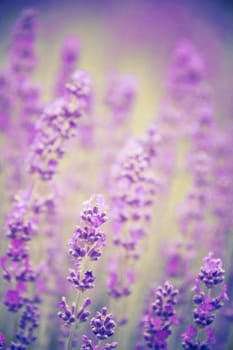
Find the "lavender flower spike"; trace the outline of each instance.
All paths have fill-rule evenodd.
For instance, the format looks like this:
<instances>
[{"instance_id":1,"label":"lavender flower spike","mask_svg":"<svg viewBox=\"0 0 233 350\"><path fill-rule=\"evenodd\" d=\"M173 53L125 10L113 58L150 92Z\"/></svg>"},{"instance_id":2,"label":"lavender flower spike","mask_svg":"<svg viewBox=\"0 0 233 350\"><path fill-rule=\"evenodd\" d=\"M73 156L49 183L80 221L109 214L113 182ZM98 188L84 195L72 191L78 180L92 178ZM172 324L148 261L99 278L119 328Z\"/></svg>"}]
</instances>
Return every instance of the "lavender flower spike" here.
<instances>
[{"instance_id":1,"label":"lavender flower spike","mask_svg":"<svg viewBox=\"0 0 233 350\"><path fill-rule=\"evenodd\" d=\"M42 180L47 181L51 180L56 172L59 163L59 159L62 158L65 152L65 142L76 134L77 121L84 113L88 111L90 107L92 86L91 79L88 73L84 71L76 71L72 76L69 84L67 84L67 95L63 98L58 99L46 108L38 121L36 125L36 136L31 148L28 160L28 164L29 172L33 174L37 174Z\"/></svg>"},{"instance_id":2,"label":"lavender flower spike","mask_svg":"<svg viewBox=\"0 0 233 350\"><path fill-rule=\"evenodd\" d=\"M81 307L79 305L80 299L84 292L94 288L95 277L92 270L88 269L87 264L99 260L102 254L102 248L105 244L106 236L99 228L106 222L106 216L104 198L98 194L94 194L88 201L84 202L84 207L80 214L80 224L75 230L69 243L70 248L69 253L71 257L72 269L69 270L69 274L67 278L68 282L77 290L76 295L76 300L72 304L70 308L64 296L58 306L62 310L58 312L58 316L63 322L63 326L69 329L68 339L66 349L71 349L73 346L73 340L77 326L74 324L86 322L90 314L87 308L92 302L89 298L85 299ZM112 332L110 328L111 323L110 320L106 327L107 327L109 334Z\"/></svg>"},{"instance_id":3,"label":"lavender flower spike","mask_svg":"<svg viewBox=\"0 0 233 350\"><path fill-rule=\"evenodd\" d=\"M156 350L167 350L167 338L172 334L171 329L172 325L176 325L178 322L174 308L177 301L178 290L174 289L174 288L169 282L165 282L164 287L159 287L155 290L153 298L151 303L146 311L142 322L143 328L143 334L147 347Z\"/></svg>"},{"instance_id":4,"label":"lavender flower spike","mask_svg":"<svg viewBox=\"0 0 233 350\"><path fill-rule=\"evenodd\" d=\"M55 88L55 95L58 97L62 96L66 93L65 84L68 81L69 77L75 69L77 61L79 57L80 53L80 46L79 42L77 38L72 36L67 38L66 39L63 45L60 56L60 66Z\"/></svg>"},{"instance_id":5,"label":"lavender flower spike","mask_svg":"<svg viewBox=\"0 0 233 350\"><path fill-rule=\"evenodd\" d=\"M27 10L23 11L20 18L15 25L14 31L12 34L10 49L10 62L12 70L19 76L23 76L34 71L36 65L35 44L35 40L37 32L37 16L36 12L32 9Z\"/></svg>"},{"instance_id":6,"label":"lavender flower spike","mask_svg":"<svg viewBox=\"0 0 233 350\"><path fill-rule=\"evenodd\" d=\"M204 259L204 264L201 268L196 280L195 286L192 290L196 291L192 301L196 304L193 314L195 326L189 326L182 335L183 342L182 345L185 350L211 350L211 343L215 343L214 330L210 326L215 319L217 310L223 306L225 300L228 300L226 284L223 284L219 293L216 289L224 281L225 273L222 267L222 263L221 259L213 258L213 253L211 252Z\"/></svg>"}]
</instances>

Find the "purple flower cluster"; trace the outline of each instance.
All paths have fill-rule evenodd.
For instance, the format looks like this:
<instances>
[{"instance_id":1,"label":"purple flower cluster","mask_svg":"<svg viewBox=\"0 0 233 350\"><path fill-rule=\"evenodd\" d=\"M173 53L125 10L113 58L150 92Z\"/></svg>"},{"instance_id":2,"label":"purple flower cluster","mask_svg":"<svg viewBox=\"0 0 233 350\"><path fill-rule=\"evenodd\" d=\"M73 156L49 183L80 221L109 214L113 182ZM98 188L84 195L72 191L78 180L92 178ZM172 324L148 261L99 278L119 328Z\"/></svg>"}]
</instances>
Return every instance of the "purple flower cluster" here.
<instances>
[{"instance_id":1,"label":"purple flower cluster","mask_svg":"<svg viewBox=\"0 0 233 350\"><path fill-rule=\"evenodd\" d=\"M69 275L66 279L77 289L83 292L94 287L95 276L91 270L87 270L83 271L83 266L85 265L85 261L96 261L100 258L102 253L101 250L105 244L106 236L99 228L107 221L103 198L101 195L93 195L89 201L84 204L86 206L80 215L80 220L83 226L78 226L74 232L69 243L70 247L69 252L72 258L75 269L70 269Z\"/></svg>"},{"instance_id":2,"label":"purple flower cluster","mask_svg":"<svg viewBox=\"0 0 233 350\"><path fill-rule=\"evenodd\" d=\"M27 346L34 342L36 339L36 337L34 333L36 329L37 329L39 325L38 321L40 316L39 310L37 305L31 302L26 304L20 320L18 330L16 336L17 342L12 342L10 348L10 350L23 350L27 348Z\"/></svg>"},{"instance_id":3,"label":"purple flower cluster","mask_svg":"<svg viewBox=\"0 0 233 350\"><path fill-rule=\"evenodd\" d=\"M83 336L81 350L109 350L117 348L118 344L115 342L109 343L103 344L105 345L100 345L100 341L106 340L110 337L114 335L116 326L116 324L113 318L113 315L108 313L106 307L104 307L101 311L96 313L96 316L91 319L90 324L92 332L99 341L98 344L94 345L92 340L85 335Z\"/></svg>"},{"instance_id":4,"label":"purple flower cluster","mask_svg":"<svg viewBox=\"0 0 233 350\"><path fill-rule=\"evenodd\" d=\"M14 190L19 188L23 181L23 170L21 165L27 151L28 145L32 142L34 135L34 128L35 118L41 113L40 89L38 85L34 83L31 77L35 69L37 61L35 52L37 33L37 15L35 11L31 9L23 11L13 30L9 47L8 56L8 61L5 68L1 73L0 82L0 123L4 128L0 131L5 131L5 137L3 150L5 160L8 164L9 170L9 177L8 179L10 194L14 193Z\"/></svg>"},{"instance_id":5,"label":"purple flower cluster","mask_svg":"<svg viewBox=\"0 0 233 350\"><path fill-rule=\"evenodd\" d=\"M90 313L86 308L91 304L91 300L88 298L84 300L82 307L78 310L76 312L76 306L74 302L71 306L71 308L68 304L65 297L62 297L62 299L58 305L58 306L62 311L58 311L58 317L63 320L66 327L71 327L69 326L77 320L81 323L86 322L90 315Z\"/></svg>"},{"instance_id":6,"label":"purple flower cluster","mask_svg":"<svg viewBox=\"0 0 233 350\"><path fill-rule=\"evenodd\" d=\"M168 282L164 283L163 287L159 287L152 293L151 300L146 310L141 324L143 332L143 336L147 347L152 349L157 350L167 349L167 338L172 334L171 328L173 325L177 325L178 321L176 316L175 307L177 300L178 291Z\"/></svg>"},{"instance_id":7,"label":"purple flower cluster","mask_svg":"<svg viewBox=\"0 0 233 350\"><path fill-rule=\"evenodd\" d=\"M186 350L225 350L232 320L231 303L223 307L232 291L233 279L230 273L226 285L222 260L213 256L224 257L224 264L230 264L233 197L232 124L218 123L214 115L211 91L206 78L206 69L202 57L191 43L184 42L177 46L159 113L145 133L138 137L130 134L130 128L139 126L137 119L131 121L137 93L136 81L133 77L114 73L110 75L102 95L101 86L94 92L92 80L88 72L75 69L81 55L79 40L68 36L61 49L57 75L52 84L55 101L43 108L44 91L34 82L33 74L37 67L36 42L38 29L36 12L32 9L23 12L13 29L4 69L0 73L0 140L2 147L0 166L0 181L7 188L2 193L4 224L4 237L1 246L0 266L3 277L0 293L4 306L0 322L0 350L26 350L34 344L35 349L88 350L111 350L117 348L119 339L121 348L143 350L147 348L158 350L177 349L182 346ZM91 193L98 193L98 189L105 194L110 204L107 220L105 201L102 195L92 195L89 201L83 203L78 223L68 243L68 253L63 250L67 229L74 220L80 200ZM185 197L177 223L174 213L174 204L180 195ZM214 252L207 255L196 279L194 271L199 256L205 255L209 250ZM150 288L147 298L147 284L156 277L156 287ZM194 280L193 297L194 308L190 302L189 289ZM138 315L145 297L145 306L136 331ZM160 243L166 246L165 257L159 256ZM168 243L177 230L180 234L169 248ZM105 235L105 223L111 235ZM158 266L165 266L165 271L160 272ZM6 199L11 200L9 212L7 204ZM168 281L158 287L158 281ZM22 165L25 158L27 173ZM60 165L63 170L57 175ZM216 319L216 330L212 326ZM66 152L69 157L63 161ZM102 105L98 105L99 95ZM217 319L219 309L221 319Z\"/></svg>"},{"instance_id":8,"label":"purple flower cluster","mask_svg":"<svg viewBox=\"0 0 233 350\"><path fill-rule=\"evenodd\" d=\"M60 66L58 74L58 76L55 88L55 94L57 97L62 96L67 93L65 86L70 77L75 70L76 68L77 61L79 57L80 51L80 46L78 40L74 37L68 37L65 41L62 48L60 55Z\"/></svg>"},{"instance_id":9,"label":"purple flower cluster","mask_svg":"<svg viewBox=\"0 0 233 350\"><path fill-rule=\"evenodd\" d=\"M23 76L33 71L35 67L36 63L35 46L35 39L37 31L36 13L33 9L23 11L21 16L15 26L11 41L10 49L10 53L11 67L14 72L20 76Z\"/></svg>"},{"instance_id":10,"label":"purple flower cluster","mask_svg":"<svg viewBox=\"0 0 233 350\"><path fill-rule=\"evenodd\" d=\"M109 278L108 282L109 294L115 298L120 298L131 294L130 287L134 282L134 271L129 266L131 261L139 259L141 252L140 242L145 235L147 226L151 219L156 195L159 187L159 183L155 178L153 173L154 159L156 158L158 145L160 144L160 137L155 130L151 128L144 139L135 140L129 144L115 168L114 186L114 190L112 194L113 216L113 235L114 233L113 243L117 248L117 252L122 254L115 255L109 267ZM124 264L123 269L118 265Z\"/></svg>"},{"instance_id":11,"label":"purple flower cluster","mask_svg":"<svg viewBox=\"0 0 233 350\"><path fill-rule=\"evenodd\" d=\"M75 133L77 126L77 121L89 107L91 91L91 82L89 74L83 71L77 71L72 75L70 83L67 86L67 95L63 98L57 100L46 108L38 121L36 125L36 136L31 148L28 160L29 168L29 172L33 174L37 174L41 180L47 181L52 179L57 170L59 159L62 158L65 152L65 141L69 140Z\"/></svg>"},{"instance_id":12,"label":"purple flower cluster","mask_svg":"<svg viewBox=\"0 0 233 350\"><path fill-rule=\"evenodd\" d=\"M135 100L136 94L136 82L134 78L129 76L121 76L113 74L109 77L108 84L106 95L104 101L106 105L112 113L112 124L116 126L126 122L131 111Z\"/></svg>"},{"instance_id":13,"label":"purple flower cluster","mask_svg":"<svg viewBox=\"0 0 233 350\"><path fill-rule=\"evenodd\" d=\"M226 286L224 283L221 289L218 293L218 285L222 284L225 276L225 272L222 267L222 260L213 258L213 253L209 253L209 255L204 258L204 264L201 268L194 287L195 294L193 297L193 301L196 306L193 312L195 326L189 326L184 334L182 334L183 341L182 345L185 350L190 350L194 349L199 350L207 350L211 349L211 343L215 343L214 331L210 326L216 318L216 311L220 309L224 305L224 301L229 299L226 292ZM202 336L205 340L200 340Z\"/></svg>"},{"instance_id":14,"label":"purple flower cluster","mask_svg":"<svg viewBox=\"0 0 233 350\"><path fill-rule=\"evenodd\" d=\"M87 322L90 312L86 308L91 304L91 300L89 298L84 301L82 307L79 309L79 300L82 294L86 291L94 288L94 283L96 278L91 270L86 267L88 263L99 260L102 254L102 248L105 244L106 236L99 228L107 221L104 198L99 194L97 195L93 195L88 201L84 202L84 208L80 214L80 221L81 225L76 228L69 243L70 248L69 252L72 262L74 268L69 270L69 274L67 278L68 282L77 290L77 300L73 302L71 308L67 303L64 296L58 306L62 311L58 312L58 316L63 322L63 326L71 328L68 337L67 349L72 348L73 344L73 339L77 323Z\"/></svg>"},{"instance_id":15,"label":"purple flower cluster","mask_svg":"<svg viewBox=\"0 0 233 350\"><path fill-rule=\"evenodd\" d=\"M116 323L114 322L112 314L108 314L106 309L108 308L104 307L101 312L97 312L96 316L91 319L90 324L93 333L98 339L103 340L107 339L113 335L115 331Z\"/></svg>"},{"instance_id":16,"label":"purple flower cluster","mask_svg":"<svg viewBox=\"0 0 233 350\"><path fill-rule=\"evenodd\" d=\"M28 136L35 136L31 148L28 160L30 171L39 173L41 179L51 180L58 166L58 161L63 155L65 151L64 147L65 143L74 133L76 126L76 121L89 107L91 91L91 84L89 75L82 71L74 73L67 88L67 95L49 106L42 114L36 125L35 131L30 116L39 112L38 105L38 90L26 76L33 71L35 65L34 44L36 31L35 16L34 11L26 11L15 27L10 51L12 55L12 77L18 85L14 87L18 100L20 113L22 113L22 117L18 124L28 129ZM26 304L31 287L27 283L37 283L39 272L32 267L29 255L29 243L31 239L39 230L39 216L47 211L51 205L47 198L43 198L38 202L36 190L31 187L14 198L14 205L5 223L5 235L10 241L6 254L1 259L1 267L3 271L3 276L12 286L7 289L4 302L10 312L18 312L24 305L27 309L36 305ZM33 168L33 161L38 164ZM15 348L21 345L14 344ZM31 336L30 341L34 341Z\"/></svg>"},{"instance_id":17,"label":"purple flower cluster","mask_svg":"<svg viewBox=\"0 0 233 350\"><path fill-rule=\"evenodd\" d=\"M38 273L32 266L29 256L29 243L33 235L35 235L38 231L38 219L31 207L31 202L30 193L22 192L15 199L15 203L10 214L7 217L5 224L5 235L10 241L5 255L1 257L0 264L3 274L4 279L9 283L9 287L6 292L5 297L5 304L9 311L16 312L25 304L25 293L27 293L27 284L34 283L37 277Z\"/></svg>"}]
</instances>

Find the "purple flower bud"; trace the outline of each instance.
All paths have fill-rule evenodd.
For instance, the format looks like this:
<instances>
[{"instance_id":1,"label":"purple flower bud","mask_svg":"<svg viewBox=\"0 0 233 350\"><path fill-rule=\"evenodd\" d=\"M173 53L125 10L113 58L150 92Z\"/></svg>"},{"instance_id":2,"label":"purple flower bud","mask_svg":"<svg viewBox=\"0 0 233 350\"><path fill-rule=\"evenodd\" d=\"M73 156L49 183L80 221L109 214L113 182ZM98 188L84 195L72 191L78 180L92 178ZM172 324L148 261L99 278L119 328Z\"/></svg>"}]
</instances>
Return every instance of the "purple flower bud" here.
<instances>
[{"instance_id":1,"label":"purple flower bud","mask_svg":"<svg viewBox=\"0 0 233 350\"><path fill-rule=\"evenodd\" d=\"M222 267L222 263L221 259L214 259L213 257L213 253L211 252L204 260L204 264L201 268L201 272L199 273L198 278L204 283L207 288L213 288L214 286L223 282L225 276L225 272Z\"/></svg>"},{"instance_id":2,"label":"purple flower bud","mask_svg":"<svg viewBox=\"0 0 233 350\"><path fill-rule=\"evenodd\" d=\"M9 311L13 312L17 312L23 305L24 304L24 300L23 299L18 291L19 290L7 290L5 297L5 298L4 302L7 307Z\"/></svg>"},{"instance_id":3,"label":"purple flower bud","mask_svg":"<svg viewBox=\"0 0 233 350\"><path fill-rule=\"evenodd\" d=\"M92 331L96 336L98 339L102 340L106 339L114 334L116 326L116 324L113 318L112 314L108 314L106 309L108 308L104 307L101 312L97 312L96 317L92 318L90 323Z\"/></svg>"}]
</instances>

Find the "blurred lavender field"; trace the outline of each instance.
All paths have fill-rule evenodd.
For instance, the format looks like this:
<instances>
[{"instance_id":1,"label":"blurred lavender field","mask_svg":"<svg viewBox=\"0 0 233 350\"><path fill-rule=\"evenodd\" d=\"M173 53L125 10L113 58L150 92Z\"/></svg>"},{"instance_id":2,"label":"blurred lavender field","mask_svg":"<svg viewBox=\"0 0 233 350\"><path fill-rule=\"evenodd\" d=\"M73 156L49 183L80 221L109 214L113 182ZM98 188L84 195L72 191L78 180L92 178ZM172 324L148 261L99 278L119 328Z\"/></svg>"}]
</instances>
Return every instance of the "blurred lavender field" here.
<instances>
[{"instance_id":1,"label":"blurred lavender field","mask_svg":"<svg viewBox=\"0 0 233 350\"><path fill-rule=\"evenodd\" d=\"M233 227L233 118L232 90L233 48L232 44L233 16L230 4L214 2L156 1L78 1L26 2L0 2L0 191L1 195L0 218L1 223L0 238L0 350L55 349L108 350L112 349L199 350L231 350L233 346L232 324L233 320L233 272L232 267L233 245L232 235Z\"/></svg>"}]
</instances>

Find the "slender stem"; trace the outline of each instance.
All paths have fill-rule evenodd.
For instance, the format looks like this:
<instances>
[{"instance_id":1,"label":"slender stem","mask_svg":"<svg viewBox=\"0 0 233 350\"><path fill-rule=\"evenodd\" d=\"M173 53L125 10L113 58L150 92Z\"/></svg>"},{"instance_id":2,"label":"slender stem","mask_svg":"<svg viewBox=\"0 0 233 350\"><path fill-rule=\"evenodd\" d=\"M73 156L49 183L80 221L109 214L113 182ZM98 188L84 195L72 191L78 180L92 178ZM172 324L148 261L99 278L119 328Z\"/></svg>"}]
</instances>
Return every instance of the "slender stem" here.
<instances>
[{"instance_id":1,"label":"slender stem","mask_svg":"<svg viewBox=\"0 0 233 350\"><path fill-rule=\"evenodd\" d=\"M66 349L66 350L70 350L72 347L72 343L75 331L76 322L76 318L75 321L71 326L70 332L69 335L67 344ZM76 297L75 306L74 316L75 314L76 316L78 309L79 305L81 296L81 292L79 290Z\"/></svg>"},{"instance_id":2,"label":"slender stem","mask_svg":"<svg viewBox=\"0 0 233 350\"><path fill-rule=\"evenodd\" d=\"M75 320L71 327L70 331L66 348L66 350L68 350L72 349L72 343L75 332L76 322L76 317L78 310L81 297L81 296L83 292L79 290L76 296L75 305L74 316L75 314ZM79 273L83 274L81 273L86 270L87 266L87 259L85 256L85 259L83 263L81 268L81 272Z\"/></svg>"}]
</instances>

